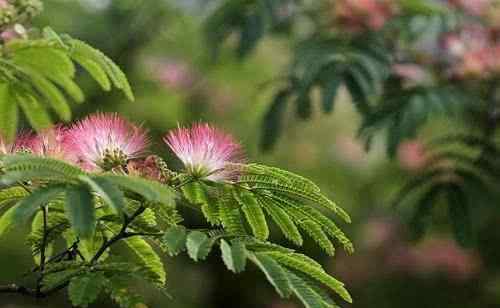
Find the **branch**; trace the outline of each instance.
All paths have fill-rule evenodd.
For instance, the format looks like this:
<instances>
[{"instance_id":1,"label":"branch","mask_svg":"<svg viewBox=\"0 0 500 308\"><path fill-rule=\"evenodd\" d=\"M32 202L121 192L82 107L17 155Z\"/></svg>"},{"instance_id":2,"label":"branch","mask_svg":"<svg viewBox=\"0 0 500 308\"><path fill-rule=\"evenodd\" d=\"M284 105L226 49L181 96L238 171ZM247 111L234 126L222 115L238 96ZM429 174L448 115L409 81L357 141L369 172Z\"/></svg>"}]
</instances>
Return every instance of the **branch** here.
<instances>
[{"instance_id":1,"label":"branch","mask_svg":"<svg viewBox=\"0 0 500 308\"><path fill-rule=\"evenodd\" d=\"M46 259L46 254L45 256L47 243L48 233L47 227L48 225L48 221L47 217L48 211L47 205L42 207L43 221L43 234L40 252L40 275L38 279L37 278L36 289L37 294L41 294L42 282L43 282L45 265Z\"/></svg>"},{"instance_id":2,"label":"branch","mask_svg":"<svg viewBox=\"0 0 500 308\"><path fill-rule=\"evenodd\" d=\"M90 261L90 264L95 264L98 260L110 246L119 241L128 237L130 237L127 232L128 227L137 217L143 213L147 208L142 205L130 216L124 215L124 222L120 231L120 232L113 237L109 240L104 242L103 244L94 256Z\"/></svg>"},{"instance_id":3,"label":"branch","mask_svg":"<svg viewBox=\"0 0 500 308\"><path fill-rule=\"evenodd\" d=\"M29 296L38 297L40 296L36 290L28 288L14 284L10 284L8 285L0 286L0 293L16 293Z\"/></svg>"},{"instance_id":4,"label":"branch","mask_svg":"<svg viewBox=\"0 0 500 308\"><path fill-rule=\"evenodd\" d=\"M155 233L137 232L126 232L125 235L126 239L127 238L135 236L146 236L161 237L165 234L163 233Z\"/></svg>"}]
</instances>

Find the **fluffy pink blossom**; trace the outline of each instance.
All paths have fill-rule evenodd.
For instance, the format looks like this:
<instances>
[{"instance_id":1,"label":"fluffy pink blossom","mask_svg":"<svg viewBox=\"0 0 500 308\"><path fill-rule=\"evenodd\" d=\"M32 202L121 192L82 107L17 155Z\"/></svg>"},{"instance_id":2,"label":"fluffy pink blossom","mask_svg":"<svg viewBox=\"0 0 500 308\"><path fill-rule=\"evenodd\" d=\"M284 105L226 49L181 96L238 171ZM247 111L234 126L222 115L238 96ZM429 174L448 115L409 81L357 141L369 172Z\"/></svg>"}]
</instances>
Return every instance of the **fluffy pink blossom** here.
<instances>
[{"instance_id":1,"label":"fluffy pink blossom","mask_svg":"<svg viewBox=\"0 0 500 308\"><path fill-rule=\"evenodd\" d=\"M149 143L149 139L146 131L142 128L131 123L114 113L98 113L89 116L82 120L72 125L65 135L65 147L68 152L76 158L77 163L81 165L84 169L91 171L100 170L109 170L119 166L125 166L128 160L140 157L143 155Z\"/></svg>"},{"instance_id":2,"label":"fluffy pink blossom","mask_svg":"<svg viewBox=\"0 0 500 308\"><path fill-rule=\"evenodd\" d=\"M184 128L180 127L168 133L164 140L171 149L183 163L188 173L194 176L206 178L213 181L232 180L238 175L238 170L228 165L230 163L238 163L243 161L243 155L240 144L235 141L233 137L207 124L196 124L189 128Z\"/></svg>"},{"instance_id":3,"label":"fluffy pink blossom","mask_svg":"<svg viewBox=\"0 0 500 308\"><path fill-rule=\"evenodd\" d=\"M56 159L71 161L72 160L72 156L67 150L64 143L66 128L61 126L57 126L42 131L36 135L31 137L29 143L29 148L33 154L40 156L48 157Z\"/></svg>"},{"instance_id":4,"label":"fluffy pink blossom","mask_svg":"<svg viewBox=\"0 0 500 308\"><path fill-rule=\"evenodd\" d=\"M0 135L0 154L14 154L18 152L31 152L31 144L33 136L31 133L26 132L22 132L17 136L13 142L8 142Z\"/></svg>"}]
</instances>

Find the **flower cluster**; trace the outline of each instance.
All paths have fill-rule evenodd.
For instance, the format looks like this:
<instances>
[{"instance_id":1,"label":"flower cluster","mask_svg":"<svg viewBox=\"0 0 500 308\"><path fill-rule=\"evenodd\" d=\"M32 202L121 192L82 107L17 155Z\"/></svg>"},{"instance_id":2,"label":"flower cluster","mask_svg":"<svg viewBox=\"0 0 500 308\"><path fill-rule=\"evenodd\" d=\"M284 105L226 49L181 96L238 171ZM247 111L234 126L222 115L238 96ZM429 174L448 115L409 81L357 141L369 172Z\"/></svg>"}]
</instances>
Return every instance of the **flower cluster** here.
<instances>
[{"instance_id":1,"label":"flower cluster","mask_svg":"<svg viewBox=\"0 0 500 308\"><path fill-rule=\"evenodd\" d=\"M485 79L500 73L500 14L500 1L494 0L446 0L435 3L440 5L457 15L463 16L449 32L442 33L432 40L419 41L415 46L408 47L404 43L395 45L396 64L400 59L404 63L411 63L413 67L396 65L391 73L402 78L409 87L416 85L422 82L432 81L432 73L435 73L436 77L454 80L468 78ZM398 5L398 1L390 0L341 0L332 2L330 13L336 28L354 35L371 31L376 32L383 30L390 21L405 16L402 6ZM429 67L429 74L426 70L425 66ZM409 49L398 49L402 46Z\"/></svg>"},{"instance_id":2,"label":"flower cluster","mask_svg":"<svg viewBox=\"0 0 500 308\"><path fill-rule=\"evenodd\" d=\"M36 134L28 133L20 134L14 142L8 143L0 137L0 154L13 154L21 152L62 160L79 166L88 172L119 171L160 181L166 181L169 176L169 171L162 159L153 155L146 155L150 141L146 130L128 121L116 114L97 113L89 116L67 127L61 126L56 126ZM189 128L178 128L170 132L165 136L164 141L184 164L187 173L193 176L214 181L228 181L234 179L237 174L237 169L233 164L243 162L243 156L240 145L230 136L217 129L206 124L196 124Z\"/></svg>"},{"instance_id":3,"label":"flower cluster","mask_svg":"<svg viewBox=\"0 0 500 308\"><path fill-rule=\"evenodd\" d=\"M463 282L477 278L482 269L482 258L474 252L460 247L452 240L448 238L431 237L416 246L408 243L405 238L405 229L398 220L393 217L371 217L361 230L363 240L359 244L356 256L342 257L335 262L335 268L344 281L360 285L368 284L382 275L393 275L416 276L441 277L454 282Z\"/></svg>"},{"instance_id":4,"label":"flower cluster","mask_svg":"<svg viewBox=\"0 0 500 308\"><path fill-rule=\"evenodd\" d=\"M351 32L361 32L365 30L369 30L376 31L381 29L391 17L395 15L397 11L397 7L395 1L389 0L341 0L336 2L333 4L334 16L335 22L343 26L347 30Z\"/></svg>"},{"instance_id":5,"label":"flower cluster","mask_svg":"<svg viewBox=\"0 0 500 308\"><path fill-rule=\"evenodd\" d=\"M0 41L6 42L12 39L26 36L26 31L23 25L28 22L42 11L43 3L39 0L0 0Z\"/></svg>"},{"instance_id":6,"label":"flower cluster","mask_svg":"<svg viewBox=\"0 0 500 308\"><path fill-rule=\"evenodd\" d=\"M465 26L457 31L445 35L443 39L443 47L446 58L449 62L449 65L452 69L452 74L457 77L487 77L500 71L500 61L498 57L500 54L500 43L495 30L476 24L470 24Z\"/></svg>"}]
</instances>

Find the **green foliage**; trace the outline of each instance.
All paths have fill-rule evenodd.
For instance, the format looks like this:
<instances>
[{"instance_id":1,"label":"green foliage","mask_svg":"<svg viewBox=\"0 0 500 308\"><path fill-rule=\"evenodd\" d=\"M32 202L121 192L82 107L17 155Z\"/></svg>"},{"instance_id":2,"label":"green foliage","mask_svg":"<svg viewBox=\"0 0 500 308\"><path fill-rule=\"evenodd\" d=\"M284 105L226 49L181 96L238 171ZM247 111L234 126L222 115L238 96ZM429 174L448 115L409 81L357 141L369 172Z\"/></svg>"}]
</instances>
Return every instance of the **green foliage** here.
<instances>
[{"instance_id":1,"label":"green foliage","mask_svg":"<svg viewBox=\"0 0 500 308\"><path fill-rule=\"evenodd\" d=\"M234 190L235 199L236 199L240 205L242 210L245 215L246 219L250 226L255 237L261 240L266 240L269 236L269 231L264 213L261 207L256 198L253 194L249 192L244 190L238 191Z\"/></svg>"},{"instance_id":2,"label":"green foliage","mask_svg":"<svg viewBox=\"0 0 500 308\"><path fill-rule=\"evenodd\" d=\"M286 27L288 21L282 17L281 11L288 5L294 5L294 0L225 0L220 3L205 22L204 28L206 36L206 40L214 56L217 57L222 45L231 34L236 34L238 38L236 50L238 57L242 58L246 56L257 47L258 43L268 31L278 31Z\"/></svg>"},{"instance_id":3,"label":"green foliage","mask_svg":"<svg viewBox=\"0 0 500 308\"><path fill-rule=\"evenodd\" d=\"M141 307L141 305L144 305L144 301L141 296L136 293L130 291L129 287L130 283L130 279L125 275L115 275L110 278L106 289L111 297L120 307L125 308L132 308Z\"/></svg>"},{"instance_id":4,"label":"green foliage","mask_svg":"<svg viewBox=\"0 0 500 308\"><path fill-rule=\"evenodd\" d=\"M380 94L384 83L388 76L389 59L384 55L384 48L376 38L372 37L363 38L367 45L361 45L355 42L346 42L330 36L314 37L303 41L296 47L294 60L290 68L288 84L278 91L270 108L264 119L264 126L262 146L263 150L269 150L280 134L282 129L281 124L286 102L293 102L296 107L296 113L299 118L304 119L310 118L312 113L312 92L319 88L322 95L322 110L327 113L333 111L333 105L339 89L342 85L347 88L358 111L363 115L370 114L375 104L375 97Z\"/></svg>"},{"instance_id":5,"label":"green foliage","mask_svg":"<svg viewBox=\"0 0 500 308\"><path fill-rule=\"evenodd\" d=\"M0 129L0 133L10 140L14 137L17 127L19 108L24 112L32 127L38 130L45 128L52 124L51 109L63 122L71 119L71 110L68 98L78 103L85 101L85 94L75 82L76 62L80 65L108 92L111 88L111 81L116 88L123 91L130 100L134 99L131 88L124 74L117 65L101 52L85 43L65 35L60 36L50 29L45 28L41 37L35 38L14 40L5 44L0 52L0 108L2 119Z\"/></svg>"},{"instance_id":6,"label":"green foliage","mask_svg":"<svg viewBox=\"0 0 500 308\"><path fill-rule=\"evenodd\" d=\"M436 139L429 143L427 147L430 152L425 169L403 186L393 200L395 206L402 206L416 200L415 209L409 218L414 231L415 238L419 239L430 226L433 210L442 195L448 206L448 210L452 231L459 243L466 246L470 245L474 242L475 232L471 212L472 205L480 198L488 198L494 201L498 196L495 186L500 176L500 167L497 158L500 153L495 144L489 140L471 135L455 135Z\"/></svg>"},{"instance_id":7,"label":"green foliage","mask_svg":"<svg viewBox=\"0 0 500 308\"><path fill-rule=\"evenodd\" d=\"M189 255L193 260L198 261L206 259L211 250L214 243L214 238L209 237L205 233L197 231L193 231L187 236L186 245L187 251Z\"/></svg>"},{"instance_id":8,"label":"green foliage","mask_svg":"<svg viewBox=\"0 0 500 308\"><path fill-rule=\"evenodd\" d=\"M4 173L0 179L0 183L6 185L11 185L17 182L29 181L34 179L45 180L53 180L63 182L73 182L77 176L84 174L84 172L78 168L64 162L48 158L37 157L30 155L24 154L22 155L16 155L0 157L0 162L2 163Z\"/></svg>"},{"instance_id":9,"label":"green foliage","mask_svg":"<svg viewBox=\"0 0 500 308\"><path fill-rule=\"evenodd\" d=\"M291 27L289 32L291 60L286 69L272 84L275 95L263 117L261 149L267 151L272 149L283 131L289 109L293 109L298 119L310 119L316 109L328 114L334 110L335 101L340 91L346 90L361 119L358 134L366 143L366 149L370 150L373 142L383 135L388 156L393 159L403 142L419 137L423 127L435 119L456 122L458 127L466 127L471 133L458 139L445 137L431 145L427 166L395 196L395 204L413 202L416 206L407 219L419 239L430 226L436 204L447 203L451 230L462 245L470 245L475 239L474 213L484 210L476 205L478 199L498 204L499 197L494 188L500 177L498 159L498 69L488 73L486 67L471 69L470 64L476 50L464 48L460 56L453 50L452 41L467 45L467 41L484 31L484 38L494 46L496 41L488 34L493 28L488 16L472 12L470 7L443 2L408 0L392 1L380 26L364 25L372 17L379 17L373 8L359 4L360 15L340 16L339 12L353 9L341 1L311 1L307 2L277 1L274 7L265 5L265 1L251 0L246 1L224 1L212 13L206 22L207 40L212 49L222 49L224 41L242 57L247 55L266 34L273 32L275 26L269 17L279 5L294 3L296 10L282 11ZM352 245L335 223L323 210L331 210L348 222L349 218L309 183L272 169L250 164L238 184L252 193L259 206L245 206L231 212L234 223L245 213L243 229L247 226L257 238L266 239L266 214L277 225L287 239L298 245L303 243L303 233L309 234L328 254L333 254L335 249L332 240L341 243L347 251L352 251ZM231 35L240 39L235 46L230 45L228 39Z\"/></svg>"},{"instance_id":10,"label":"green foliage","mask_svg":"<svg viewBox=\"0 0 500 308\"><path fill-rule=\"evenodd\" d=\"M265 274L268 280L282 297L288 297L293 293L307 307L335 307L335 304L328 293L320 286L320 283L325 285L349 303L353 301L341 282L330 276L322 269L320 265L313 260L303 255L292 252L285 252L275 248L269 248L266 250L260 251L249 254L249 259L261 269Z\"/></svg>"},{"instance_id":11,"label":"green foliage","mask_svg":"<svg viewBox=\"0 0 500 308\"><path fill-rule=\"evenodd\" d=\"M257 265L266 276L267 280L272 284L280 296L286 298L290 296L291 292L290 288L289 279L286 274L285 270L272 258L264 254L250 254L249 257L250 260Z\"/></svg>"},{"instance_id":12,"label":"green foliage","mask_svg":"<svg viewBox=\"0 0 500 308\"><path fill-rule=\"evenodd\" d=\"M345 250L349 252L353 252L353 245L332 219L308 203L315 204L322 208L332 211L342 218L345 222L350 222L350 218L343 210L321 193L320 189L309 180L295 174L277 168L254 164L245 166L245 174L239 179L238 183L248 186L248 190L244 192L244 196L252 195L252 202L257 200L257 204L241 201L246 205L258 206L259 210L254 214L265 222L265 218L259 214L264 209L288 239L300 246L303 241L299 228L303 230L310 236L329 254L333 255L335 250L334 246L330 241L329 237L336 240L343 245ZM250 226L254 225L254 229L261 228L264 232L268 226L262 227L257 224L263 224L261 220L254 222L255 216L250 218L246 214Z\"/></svg>"},{"instance_id":13,"label":"green foliage","mask_svg":"<svg viewBox=\"0 0 500 308\"><path fill-rule=\"evenodd\" d=\"M163 204L167 206L174 204L174 200L177 194L169 187L156 182L137 177L130 176L112 175L103 175L101 178L109 181L115 185L142 196L148 201L155 202Z\"/></svg>"},{"instance_id":14,"label":"green foliage","mask_svg":"<svg viewBox=\"0 0 500 308\"><path fill-rule=\"evenodd\" d=\"M87 273L76 277L72 278L68 288L69 297L71 301L74 306L85 307L94 302L97 298L108 281L102 273Z\"/></svg>"},{"instance_id":15,"label":"green foliage","mask_svg":"<svg viewBox=\"0 0 500 308\"><path fill-rule=\"evenodd\" d=\"M90 238L94 235L96 222L95 211L91 193L83 186L77 186L69 189L66 193L66 205L65 207L67 216L77 236L84 238Z\"/></svg>"},{"instance_id":16,"label":"green foliage","mask_svg":"<svg viewBox=\"0 0 500 308\"><path fill-rule=\"evenodd\" d=\"M247 258L247 252L245 246L241 241L237 240L231 241L231 244L230 244L224 240L221 240L220 246L223 260L227 268L233 272L238 273L244 271L245 269Z\"/></svg>"},{"instance_id":17,"label":"green foliage","mask_svg":"<svg viewBox=\"0 0 500 308\"><path fill-rule=\"evenodd\" d=\"M79 178L81 181L87 183L92 190L94 191L109 205L119 214L122 213L125 207L125 201L123 192L115 186L108 180L104 178L97 177L93 178L86 176L81 175Z\"/></svg>"},{"instance_id":18,"label":"green foliage","mask_svg":"<svg viewBox=\"0 0 500 308\"><path fill-rule=\"evenodd\" d=\"M124 242L128 247L134 254L138 260L140 265L144 266L144 267L148 272L148 277L160 288L164 286L166 282L166 274L163 263L158 255L147 241L139 237L132 237L125 240Z\"/></svg>"},{"instance_id":19,"label":"green foliage","mask_svg":"<svg viewBox=\"0 0 500 308\"><path fill-rule=\"evenodd\" d=\"M205 261L216 245L220 246L221 259L229 270L237 274L247 269L250 263L257 265L282 297L297 296L308 308L315 303L333 303L322 286L330 288L344 299L351 300L341 283L326 273L316 262L292 250L266 241L271 237L269 223L275 223L287 239L300 247L303 244L303 233L309 234L328 254L334 254L333 239L343 244L347 251L352 252L352 244L329 215L350 223L348 214L320 191L319 187L309 180L288 171L257 164L241 165L242 175L235 182L215 182L168 170L170 176L162 182L131 175L128 168L108 172L87 172L74 165L60 160L26 154L0 155L0 205L7 209L0 214L0 236L16 224L31 223L31 230L26 238L37 264L31 274L36 276L36 297L44 297L66 288L73 306L88 307L104 292L120 306L136 308L144 303L131 281L147 282L164 294L168 279L160 251L173 256L185 251L190 258L197 262ZM75 82L75 76L81 66L107 92L113 87L122 90L131 101L134 98L130 85L120 68L101 52L81 41L46 29L37 38L17 39L0 46L0 131L10 142L17 129L18 114L21 109L31 126L39 131L52 124L53 115L67 122L71 117L70 100L79 103L85 100L85 94ZM285 23L280 10L292 2L287 0L228 1L216 9L216 17L208 20L207 25L214 25L222 19L232 26L221 32L221 28L212 32L214 50L219 48L231 32L238 32L240 35L238 54L242 57L249 54L267 31L277 31ZM347 64L336 58L335 65L345 65L345 76L340 74L334 86L324 80L323 69L332 69L318 64L316 71L307 71L310 68L297 57L296 67L290 72L290 84L281 97L277 98L277 109L283 111L291 99L297 102L299 116L308 116L313 88L324 88L324 111L330 111L340 84L355 73L347 72ZM198 228L192 229L184 223L177 206L185 205L200 212L212 229ZM363 57L347 50L335 51L349 59L363 73L374 74L382 66L368 68L371 65ZM301 77L310 74L310 81L297 93L295 86ZM314 57L314 51L303 50L305 57ZM244 10L232 10L243 4ZM115 249L119 245L129 250ZM122 253L128 257L124 263Z\"/></svg>"},{"instance_id":20,"label":"green foliage","mask_svg":"<svg viewBox=\"0 0 500 308\"><path fill-rule=\"evenodd\" d=\"M242 219L242 214L238 202L234 198L231 188L223 187L219 193L218 197L218 201L219 215L221 222L221 224L227 232L237 235L242 235L246 234L246 229Z\"/></svg>"},{"instance_id":21,"label":"green foliage","mask_svg":"<svg viewBox=\"0 0 500 308\"><path fill-rule=\"evenodd\" d=\"M32 228L27 238L37 265L34 271L39 273L38 286L43 295L67 287L74 305L85 307L92 303L103 289L122 307L131 307L142 302L136 292L123 283L130 279L147 281L163 293L167 279L164 264L152 244L156 244L171 257L185 251L195 261L204 261L216 245L220 246L222 260L228 269L238 274L247 268L247 262L251 262L261 269L280 295L287 297L294 294L307 306L329 302L329 297L320 291L323 284L347 301L351 300L342 283L327 274L318 263L287 248L267 242L269 235L268 218L275 222L286 237L299 246L303 243L302 229L329 254L333 255L335 249L331 240L339 241L349 253L353 250L351 242L330 218L319 209L327 211L350 223L347 213L322 193L319 187L308 179L287 171L258 164L240 165L242 173L236 182L218 183L207 181L187 181L175 186L128 175L111 172L89 174L77 167L58 160L25 154L1 156L2 170L0 204L9 207L0 217L0 236L13 226L31 222ZM209 223L218 228L193 230L181 225L182 218L176 208L177 202L199 210ZM116 263L117 255L112 246L119 242L130 249L130 264ZM66 244L62 251L57 242L61 237ZM463 208L456 208L453 213L463 213Z\"/></svg>"},{"instance_id":22,"label":"green foliage","mask_svg":"<svg viewBox=\"0 0 500 308\"><path fill-rule=\"evenodd\" d=\"M180 253L185 247L187 236L186 228L182 226L173 226L166 230L162 238L162 243L165 247L169 255L174 256Z\"/></svg>"},{"instance_id":23,"label":"green foliage","mask_svg":"<svg viewBox=\"0 0 500 308\"><path fill-rule=\"evenodd\" d=\"M70 226L68 221L64 214L58 212L54 209L49 209L49 215L47 215L46 227L44 224L43 212L39 210L32 222L31 231L27 238L27 242L31 247L35 262L38 266L40 262L41 252L43 245L49 245L48 248L52 248L53 244ZM45 233L45 228L51 232ZM49 255L46 250L45 255Z\"/></svg>"},{"instance_id":24,"label":"green foliage","mask_svg":"<svg viewBox=\"0 0 500 308\"><path fill-rule=\"evenodd\" d=\"M10 205L15 202L27 196L29 193L25 188L15 186L17 187L12 187L1 190L0 191L0 208Z\"/></svg>"},{"instance_id":25,"label":"green foliage","mask_svg":"<svg viewBox=\"0 0 500 308\"><path fill-rule=\"evenodd\" d=\"M87 62L92 61L105 72L105 75L99 74L99 71L93 70L92 75L101 75L96 79L106 91L108 82L104 81L106 75L110 79L115 87L123 91L129 100L134 100L134 96L130 85L124 73L114 62L101 52L84 42L76 39L68 38L67 43L70 47L72 52L70 55L75 61L79 62L78 59L86 59Z\"/></svg>"},{"instance_id":26,"label":"green foliage","mask_svg":"<svg viewBox=\"0 0 500 308\"><path fill-rule=\"evenodd\" d=\"M465 98L468 97L455 88L444 86L428 87L417 87L406 89L396 83L400 81L387 82L384 94L380 97L380 101L371 113L364 118L362 126L360 128L360 135L366 139L368 146L376 133L383 129L386 131L387 149L389 155L393 157L402 140L415 138L420 127L427 123L430 118L440 116L457 116L463 113L467 106Z\"/></svg>"},{"instance_id":27,"label":"green foliage","mask_svg":"<svg viewBox=\"0 0 500 308\"><path fill-rule=\"evenodd\" d=\"M13 207L9 209L5 215L0 218L0 236L14 225L19 224L26 224L29 219L33 217L36 212L42 207L47 205L47 203L58 195L64 192L63 188L59 186L52 186L54 187L41 188L36 190L26 197Z\"/></svg>"}]
</instances>

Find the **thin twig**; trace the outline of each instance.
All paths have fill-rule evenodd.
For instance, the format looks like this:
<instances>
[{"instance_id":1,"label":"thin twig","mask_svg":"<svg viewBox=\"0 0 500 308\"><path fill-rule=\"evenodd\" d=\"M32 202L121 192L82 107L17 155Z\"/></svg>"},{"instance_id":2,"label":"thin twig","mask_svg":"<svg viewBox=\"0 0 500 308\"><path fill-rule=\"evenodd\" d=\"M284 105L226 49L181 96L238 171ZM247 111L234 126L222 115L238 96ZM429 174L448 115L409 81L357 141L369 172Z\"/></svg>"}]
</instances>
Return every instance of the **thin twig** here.
<instances>
[{"instance_id":1,"label":"thin twig","mask_svg":"<svg viewBox=\"0 0 500 308\"><path fill-rule=\"evenodd\" d=\"M90 261L91 264L95 264L98 260L105 252L110 246L119 241L128 237L127 234L127 229L130 224L140 215L147 209L142 205L130 216L124 215L124 222L121 229L118 234L103 243L103 244L94 256Z\"/></svg>"},{"instance_id":2,"label":"thin twig","mask_svg":"<svg viewBox=\"0 0 500 308\"><path fill-rule=\"evenodd\" d=\"M47 206L43 206L42 208L43 224L43 234L41 246L40 251L40 275L38 279L37 278L36 292L40 294L44 275L45 264L46 260L46 250L48 235L48 230L47 232L48 224L48 210Z\"/></svg>"},{"instance_id":3,"label":"thin twig","mask_svg":"<svg viewBox=\"0 0 500 308\"><path fill-rule=\"evenodd\" d=\"M37 297L39 296L37 291L35 290L14 284L10 284L8 285L0 286L0 293L18 293L24 295L30 296Z\"/></svg>"}]
</instances>

